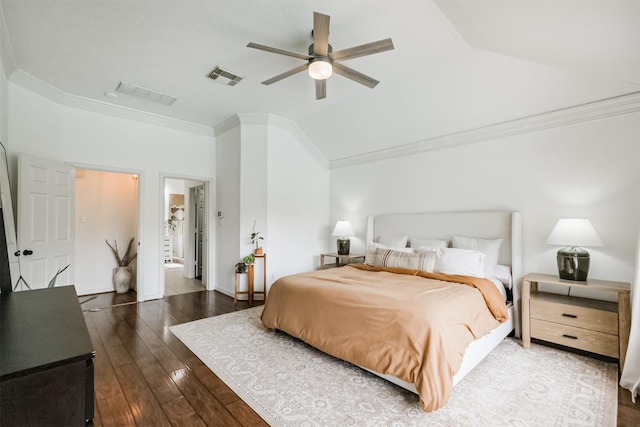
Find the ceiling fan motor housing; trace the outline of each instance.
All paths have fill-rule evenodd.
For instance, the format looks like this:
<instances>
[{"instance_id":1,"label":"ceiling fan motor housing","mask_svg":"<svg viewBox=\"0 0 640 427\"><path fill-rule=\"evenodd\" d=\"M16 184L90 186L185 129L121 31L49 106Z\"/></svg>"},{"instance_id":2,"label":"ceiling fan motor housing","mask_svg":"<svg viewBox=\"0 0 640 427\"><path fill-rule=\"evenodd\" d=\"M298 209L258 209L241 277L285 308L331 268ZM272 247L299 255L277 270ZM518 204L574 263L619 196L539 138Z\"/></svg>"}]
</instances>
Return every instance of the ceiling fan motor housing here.
<instances>
[{"instance_id":1,"label":"ceiling fan motor housing","mask_svg":"<svg viewBox=\"0 0 640 427\"><path fill-rule=\"evenodd\" d=\"M314 50L314 45L313 43L309 45L308 50L308 54L312 56L319 56L321 55L317 55ZM332 53L333 50L331 45L329 43L328 45L328 53ZM328 60L328 57L327 58Z\"/></svg>"}]
</instances>

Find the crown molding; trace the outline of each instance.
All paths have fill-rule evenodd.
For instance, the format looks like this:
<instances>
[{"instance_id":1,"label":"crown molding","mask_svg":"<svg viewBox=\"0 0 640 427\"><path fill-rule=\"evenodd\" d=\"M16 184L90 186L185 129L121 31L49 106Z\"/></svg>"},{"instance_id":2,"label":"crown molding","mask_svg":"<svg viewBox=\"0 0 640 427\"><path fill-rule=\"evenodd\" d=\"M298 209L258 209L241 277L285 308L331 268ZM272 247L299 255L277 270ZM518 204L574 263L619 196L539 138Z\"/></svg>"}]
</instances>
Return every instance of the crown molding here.
<instances>
[{"instance_id":1,"label":"crown molding","mask_svg":"<svg viewBox=\"0 0 640 427\"><path fill-rule=\"evenodd\" d=\"M214 129L215 136L218 137L227 132L239 126L240 126L240 120L239 115L235 114L230 117L224 120L215 126Z\"/></svg>"},{"instance_id":2,"label":"crown molding","mask_svg":"<svg viewBox=\"0 0 640 427\"><path fill-rule=\"evenodd\" d=\"M530 133L615 116L632 113L640 111L640 90L626 94L521 118L486 126L446 135L429 138L395 147L338 159L330 161L330 169L334 169L389 159L413 155L429 151L437 150L522 134Z\"/></svg>"},{"instance_id":3,"label":"crown molding","mask_svg":"<svg viewBox=\"0 0 640 427\"><path fill-rule=\"evenodd\" d=\"M128 107L118 105L73 94L69 94L58 88L22 70L17 70L10 76L10 81L24 88L51 100L59 104L83 110L95 112L154 125L170 128L191 133L214 137L214 131L212 127L196 123L147 112Z\"/></svg>"}]
</instances>

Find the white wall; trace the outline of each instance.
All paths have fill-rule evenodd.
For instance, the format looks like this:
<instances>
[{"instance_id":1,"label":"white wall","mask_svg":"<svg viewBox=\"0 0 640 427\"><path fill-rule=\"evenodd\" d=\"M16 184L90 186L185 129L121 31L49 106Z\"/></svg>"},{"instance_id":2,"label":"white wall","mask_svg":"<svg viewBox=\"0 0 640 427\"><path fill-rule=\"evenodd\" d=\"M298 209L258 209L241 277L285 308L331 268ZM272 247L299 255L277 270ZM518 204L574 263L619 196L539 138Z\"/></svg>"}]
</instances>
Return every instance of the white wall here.
<instances>
[{"instance_id":1,"label":"white wall","mask_svg":"<svg viewBox=\"0 0 640 427\"><path fill-rule=\"evenodd\" d=\"M254 249L250 239L254 222L257 230L264 238L262 245L265 252L269 251L268 209L270 202L268 189L271 185L267 171L271 168L268 152L269 131L268 120L269 116L265 114L239 114L241 125L240 204L240 257L253 253ZM289 167L285 167L280 173L287 174Z\"/></svg>"},{"instance_id":2,"label":"white wall","mask_svg":"<svg viewBox=\"0 0 640 427\"><path fill-rule=\"evenodd\" d=\"M89 170L82 170L76 175L75 242L75 285L77 293L81 295L113 291L112 271L117 265L112 253L106 243L105 238L112 245L117 242L120 256L125 254L130 238L137 238L138 216L138 181L133 179L133 175ZM136 271L137 259L130 265ZM132 250L136 253L137 239ZM131 287L136 287L135 278Z\"/></svg>"},{"instance_id":3,"label":"white wall","mask_svg":"<svg viewBox=\"0 0 640 427\"><path fill-rule=\"evenodd\" d=\"M268 177L268 227L269 235L264 237L268 242L268 282L285 275L313 270L319 268L319 254L327 250L327 236L330 232L329 227L329 170L325 159L320 158L305 136L291 129L291 122L276 119L271 121L269 128Z\"/></svg>"},{"instance_id":4,"label":"white wall","mask_svg":"<svg viewBox=\"0 0 640 427\"><path fill-rule=\"evenodd\" d=\"M217 172L216 183L216 206L218 210L222 210L224 217L217 219L215 223L216 229L216 281L218 290L229 295L233 295L233 266L241 260L240 239L240 172L241 168L240 145L241 131L238 121L232 128L216 135L216 168Z\"/></svg>"},{"instance_id":5,"label":"white wall","mask_svg":"<svg viewBox=\"0 0 640 427\"><path fill-rule=\"evenodd\" d=\"M590 277L626 281L632 281L634 269L634 256L640 216L640 113L634 113L479 143L355 166L332 169L331 174L331 223L338 219L352 219L357 238L352 238L352 252L364 251L367 215L402 212L507 209L521 211L523 218L524 272L556 273L555 254L558 248L544 244L557 219L576 217L590 219L605 244L601 248L589 248L592 257Z\"/></svg>"},{"instance_id":6,"label":"white wall","mask_svg":"<svg viewBox=\"0 0 640 427\"><path fill-rule=\"evenodd\" d=\"M327 246L326 231L328 224L329 171L327 161L293 122L277 116L265 114L240 114L217 133L218 177L217 181L218 209L224 210L224 219L218 221L218 282L222 285L218 289L228 294L233 294L233 266L254 249L250 242L253 223L264 238L262 246L267 256L267 285L283 275L317 268L319 255ZM256 286L261 289L262 265L256 262ZM244 288L245 280L243 276L240 283Z\"/></svg>"},{"instance_id":7,"label":"white wall","mask_svg":"<svg viewBox=\"0 0 640 427\"><path fill-rule=\"evenodd\" d=\"M215 175L215 141L213 137L70 107L59 104L10 82L9 87L9 152L13 155L22 152L85 167L135 173L139 174L141 220L138 238L140 242L138 265L141 280L138 284L138 300L162 297L159 276L162 272L162 253L163 217L161 209L164 203L164 190L161 186L160 173L178 176L197 176L213 179ZM209 241L214 241L212 234Z\"/></svg>"}]
</instances>

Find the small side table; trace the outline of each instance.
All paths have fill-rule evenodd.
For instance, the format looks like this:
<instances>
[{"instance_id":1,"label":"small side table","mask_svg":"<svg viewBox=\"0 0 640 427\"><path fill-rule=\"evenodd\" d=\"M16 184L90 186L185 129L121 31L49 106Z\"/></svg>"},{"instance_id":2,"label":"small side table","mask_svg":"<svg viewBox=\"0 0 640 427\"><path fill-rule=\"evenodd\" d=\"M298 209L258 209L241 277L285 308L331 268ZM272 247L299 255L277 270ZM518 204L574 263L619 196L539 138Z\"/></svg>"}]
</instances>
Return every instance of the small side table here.
<instances>
[{"instance_id":1,"label":"small side table","mask_svg":"<svg viewBox=\"0 0 640 427\"><path fill-rule=\"evenodd\" d=\"M253 263L248 265L248 271L241 273L235 271L234 290L234 305L237 301L237 295L248 295L249 305L252 305L254 294L262 294L264 299L266 300L267 294L267 263L266 252L261 254L254 254L255 259L262 259L263 263L263 282L264 286L262 291L254 291L254 280L255 264ZM247 291L238 291L238 284L239 276L243 274L247 274L248 287Z\"/></svg>"},{"instance_id":2,"label":"small side table","mask_svg":"<svg viewBox=\"0 0 640 427\"><path fill-rule=\"evenodd\" d=\"M357 261L364 262L365 256L364 254L356 254L340 255L337 253L321 253L320 256L320 269L331 268L336 267L340 267ZM325 257L331 257L335 259L335 263L329 264L325 264Z\"/></svg>"},{"instance_id":3,"label":"small side table","mask_svg":"<svg viewBox=\"0 0 640 427\"><path fill-rule=\"evenodd\" d=\"M234 289L234 305L237 301L237 295L248 295L248 298L251 304L252 298L252 290L254 270L254 264L248 264L246 272L235 272ZM247 291L239 291L238 286L239 276L247 273L248 281L248 287Z\"/></svg>"},{"instance_id":4,"label":"small side table","mask_svg":"<svg viewBox=\"0 0 640 427\"><path fill-rule=\"evenodd\" d=\"M536 273L529 273L522 278L522 346L529 349L531 337L619 359L620 369L624 366L630 330L630 283L593 279L585 281L573 281L560 279L555 275ZM539 282L560 287L588 289L613 293L617 295L617 302L612 302L581 298L573 296L552 294L538 291Z\"/></svg>"},{"instance_id":5,"label":"small side table","mask_svg":"<svg viewBox=\"0 0 640 427\"><path fill-rule=\"evenodd\" d=\"M254 294L262 294L265 301L267 296L267 256L266 252L261 254L254 254L255 260L262 259L263 263L263 291L254 291L254 276L252 271L249 278L250 300L250 304L252 303Z\"/></svg>"}]
</instances>

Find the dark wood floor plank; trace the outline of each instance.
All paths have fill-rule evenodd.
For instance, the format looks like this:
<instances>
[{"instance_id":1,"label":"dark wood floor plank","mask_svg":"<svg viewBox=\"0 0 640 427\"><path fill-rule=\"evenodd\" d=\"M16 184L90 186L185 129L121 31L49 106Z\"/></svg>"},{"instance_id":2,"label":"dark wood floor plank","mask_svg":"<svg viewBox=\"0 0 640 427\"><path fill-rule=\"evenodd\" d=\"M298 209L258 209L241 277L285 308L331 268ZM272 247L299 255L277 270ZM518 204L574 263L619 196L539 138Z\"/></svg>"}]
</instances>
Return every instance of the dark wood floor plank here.
<instances>
[{"instance_id":1,"label":"dark wood floor plank","mask_svg":"<svg viewBox=\"0 0 640 427\"><path fill-rule=\"evenodd\" d=\"M154 356L144 344L141 340L130 344L128 348L130 352L135 359L136 363L159 402L163 403L174 400L182 396L182 394L171 378L168 372L162 367Z\"/></svg>"},{"instance_id":2,"label":"dark wood floor plank","mask_svg":"<svg viewBox=\"0 0 640 427\"><path fill-rule=\"evenodd\" d=\"M259 427L269 426L254 410L247 405L240 399L236 401L225 406L228 407L227 408L242 425L248 427Z\"/></svg>"},{"instance_id":3,"label":"dark wood floor plank","mask_svg":"<svg viewBox=\"0 0 640 427\"><path fill-rule=\"evenodd\" d=\"M128 364L133 363L133 360L124 346L113 325L104 311L92 313L92 317L97 333L98 333L113 367L115 367Z\"/></svg>"},{"instance_id":4,"label":"dark wood floor plank","mask_svg":"<svg viewBox=\"0 0 640 427\"><path fill-rule=\"evenodd\" d=\"M224 426L242 426L231 414L199 381L189 369L185 368L176 371L171 374L174 381L178 386L191 405L198 413L207 425Z\"/></svg>"},{"instance_id":5,"label":"dark wood floor plank","mask_svg":"<svg viewBox=\"0 0 640 427\"><path fill-rule=\"evenodd\" d=\"M96 354L94 358L94 387L96 398L105 398L122 393L109 360L106 350L94 325L88 328ZM90 316L88 323L93 325L93 321Z\"/></svg>"},{"instance_id":6,"label":"dark wood floor plank","mask_svg":"<svg viewBox=\"0 0 640 427\"><path fill-rule=\"evenodd\" d=\"M124 343L131 357L135 362L151 390L160 404L172 401L183 396L167 372L162 367L146 345L137 334L126 320L130 316L120 308L112 310L106 310L106 315L116 327L116 331Z\"/></svg>"},{"instance_id":7,"label":"dark wood floor plank","mask_svg":"<svg viewBox=\"0 0 640 427\"><path fill-rule=\"evenodd\" d=\"M115 369L116 374L122 386L129 405L133 408L133 416L137 425L141 426L170 427L171 425L157 400L152 392L149 388L144 377L135 364L130 364L117 367Z\"/></svg>"},{"instance_id":8,"label":"dark wood floor plank","mask_svg":"<svg viewBox=\"0 0 640 427\"><path fill-rule=\"evenodd\" d=\"M130 427L135 425L134 419L131 411L124 397L124 393L120 395L116 395L102 399L98 399L98 405L101 416L101 420L104 426L115 427L117 426Z\"/></svg>"},{"instance_id":9,"label":"dark wood floor plank","mask_svg":"<svg viewBox=\"0 0 640 427\"><path fill-rule=\"evenodd\" d=\"M618 408L617 427L636 427L640 425L640 397L636 399L636 405L632 401L630 391L618 386Z\"/></svg>"},{"instance_id":10,"label":"dark wood floor plank","mask_svg":"<svg viewBox=\"0 0 640 427\"><path fill-rule=\"evenodd\" d=\"M96 313L89 313L85 318L96 354L94 361L94 384L95 406L100 416L100 422L105 425L133 425L133 420L131 410L125 398L125 395L116 376L104 345L99 334L94 320L94 316L100 316Z\"/></svg>"},{"instance_id":11,"label":"dark wood floor plank","mask_svg":"<svg viewBox=\"0 0 640 427\"><path fill-rule=\"evenodd\" d=\"M91 427L102 427L103 425L99 407L98 408L97 401L94 396L94 411L93 426Z\"/></svg>"},{"instance_id":12,"label":"dark wood floor plank","mask_svg":"<svg viewBox=\"0 0 640 427\"><path fill-rule=\"evenodd\" d=\"M172 353L162 341L141 318L138 320L134 326L137 334L165 370L168 373L187 367L184 363Z\"/></svg>"},{"instance_id":13,"label":"dark wood floor plank","mask_svg":"<svg viewBox=\"0 0 640 427\"><path fill-rule=\"evenodd\" d=\"M207 426L199 416L184 396L182 396L171 401L167 402L163 405L163 409L171 423L176 426L202 427Z\"/></svg>"},{"instance_id":14,"label":"dark wood floor plank","mask_svg":"<svg viewBox=\"0 0 640 427\"><path fill-rule=\"evenodd\" d=\"M167 337L165 341L172 351L180 357L199 380L222 404L226 405L237 401L240 398L214 373L178 339L174 335Z\"/></svg>"}]
</instances>

